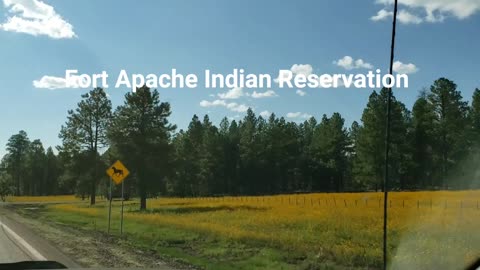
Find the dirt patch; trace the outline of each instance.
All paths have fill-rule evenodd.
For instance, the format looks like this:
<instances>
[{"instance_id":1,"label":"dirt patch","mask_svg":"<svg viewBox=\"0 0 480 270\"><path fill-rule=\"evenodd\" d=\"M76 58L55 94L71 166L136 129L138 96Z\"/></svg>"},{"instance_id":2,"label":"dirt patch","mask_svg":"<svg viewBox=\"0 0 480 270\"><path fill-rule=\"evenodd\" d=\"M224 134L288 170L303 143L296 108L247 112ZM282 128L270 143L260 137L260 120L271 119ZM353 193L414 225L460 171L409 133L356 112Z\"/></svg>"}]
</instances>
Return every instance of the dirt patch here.
<instances>
[{"instance_id":1,"label":"dirt patch","mask_svg":"<svg viewBox=\"0 0 480 270\"><path fill-rule=\"evenodd\" d=\"M123 268L127 267L144 268L150 268L171 270L178 269L195 269L171 258L164 258L155 252L142 250L131 245L128 241L118 237L109 236L101 232L86 231L51 222L38 219L40 211L24 211L28 206L17 207L8 207L19 214L14 217L17 221L22 223L27 226L40 235L53 243L64 253L74 260L83 267L92 268Z\"/></svg>"}]
</instances>

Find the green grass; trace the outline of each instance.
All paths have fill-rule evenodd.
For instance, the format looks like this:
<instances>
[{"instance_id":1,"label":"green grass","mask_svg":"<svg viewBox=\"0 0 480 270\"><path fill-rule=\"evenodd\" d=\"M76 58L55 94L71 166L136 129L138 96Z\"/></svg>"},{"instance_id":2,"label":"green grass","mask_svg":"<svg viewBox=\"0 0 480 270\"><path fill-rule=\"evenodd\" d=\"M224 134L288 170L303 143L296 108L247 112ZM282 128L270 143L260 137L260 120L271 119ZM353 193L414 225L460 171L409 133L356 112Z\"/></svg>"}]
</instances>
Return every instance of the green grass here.
<instances>
[{"instance_id":1,"label":"green grass","mask_svg":"<svg viewBox=\"0 0 480 270\"><path fill-rule=\"evenodd\" d=\"M299 265L294 255L276 249L251 245L226 239L218 239L214 237L192 231L166 226L156 225L145 223L140 223L128 220L124 220L124 235L120 238L120 222L118 214L112 215L110 234L114 237L121 239L133 248L138 248L148 252L154 252L163 258L195 266L204 269L216 269L220 270L241 269L249 270L254 269L330 269L327 265L314 267L306 261ZM26 216L34 217L42 221L51 222L64 226L81 230L87 233L91 232L106 234L108 223L108 218L99 218L89 215L63 211L46 207L34 210L17 209Z\"/></svg>"},{"instance_id":2,"label":"green grass","mask_svg":"<svg viewBox=\"0 0 480 270\"><path fill-rule=\"evenodd\" d=\"M108 204L103 201L92 207L85 203L50 204L38 210L26 210L40 205L18 206L26 215L77 229L87 235L126 245L132 249L141 250L155 260L160 259L183 262L206 269L380 269L382 265L382 231L383 217L378 193L325 194L291 195L236 198L171 198L149 199L149 210L140 212L138 203L131 201L126 204L125 235L119 238L119 201L113 203L111 237L106 237L108 214ZM456 192L404 192L391 194L394 207L390 207L388 227L389 231L388 256L391 269L450 269L465 266L480 256L480 240L478 232L479 210L475 204L479 191L460 191ZM428 201L427 207L418 207L420 201ZM445 201L449 201L449 208L445 208Z\"/></svg>"}]
</instances>

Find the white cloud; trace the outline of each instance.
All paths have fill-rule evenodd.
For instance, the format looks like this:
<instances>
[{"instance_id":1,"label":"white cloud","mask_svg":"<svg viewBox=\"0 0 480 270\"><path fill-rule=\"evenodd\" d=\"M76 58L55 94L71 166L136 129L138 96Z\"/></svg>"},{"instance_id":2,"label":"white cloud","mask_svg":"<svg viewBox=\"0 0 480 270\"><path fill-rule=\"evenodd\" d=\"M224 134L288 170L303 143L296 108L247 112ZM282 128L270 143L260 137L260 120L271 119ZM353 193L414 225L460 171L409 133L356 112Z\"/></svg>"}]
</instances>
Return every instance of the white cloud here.
<instances>
[{"instance_id":1,"label":"white cloud","mask_svg":"<svg viewBox=\"0 0 480 270\"><path fill-rule=\"evenodd\" d=\"M293 64L290 70L293 74L294 76L300 74L307 76L313 73L313 67L309 64ZM275 78L273 82L278 83L278 78ZM283 73L286 74L283 76L287 77L287 74Z\"/></svg>"},{"instance_id":2,"label":"white cloud","mask_svg":"<svg viewBox=\"0 0 480 270\"><path fill-rule=\"evenodd\" d=\"M71 38L77 37L73 30L73 26L56 13L53 7L39 0L3 0L3 4L8 10L8 16L6 22L0 25L0 29L6 31L30 34L35 36L42 35L46 35L54 39Z\"/></svg>"},{"instance_id":3,"label":"white cloud","mask_svg":"<svg viewBox=\"0 0 480 270\"><path fill-rule=\"evenodd\" d=\"M312 74L313 69L311 65L307 64L293 64L291 68L292 73L296 75L297 74L302 74L307 76L311 74Z\"/></svg>"},{"instance_id":4,"label":"white cloud","mask_svg":"<svg viewBox=\"0 0 480 270\"><path fill-rule=\"evenodd\" d=\"M249 107L243 104L238 104L234 102L229 103L224 100L217 100L211 101L203 100L200 102L200 106L203 107L215 107L219 106L224 107L232 111L237 112L245 112L247 111Z\"/></svg>"},{"instance_id":5,"label":"white cloud","mask_svg":"<svg viewBox=\"0 0 480 270\"><path fill-rule=\"evenodd\" d=\"M357 69L361 68L370 69L374 68L372 64L368 63L361 59L354 60L351 56L345 56L339 60L333 61L333 65L334 64L343 68L347 70Z\"/></svg>"},{"instance_id":6,"label":"white cloud","mask_svg":"<svg viewBox=\"0 0 480 270\"><path fill-rule=\"evenodd\" d=\"M254 91L251 95L252 98L263 98L274 97L278 95L272 90L268 90L264 92L258 92Z\"/></svg>"},{"instance_id":7,"label":"white cloud","mask_svg":"<svg viewBox=\"0 0 480 270\"><path fill-rule=\"evenodd\" d=\"M306 95L306 92L299 89L297 89L296 92L297 95L302 96L302 97Z\"/></svg>"},{"instance_id":8,"label":"white cloud","mask_svg":"<svg viewBox=\"0 0 480 270\"><path fill-rule=\"evenodd\" d=\"M405 64L399 61L395 61L393 64L393 71L397 73L404 74L409 74L414 73L418 71L418 68L412 63Z\"/></svg>"},{"instance_id":9,"label":"white cloud","mask_svg":"<svg viewBox=\"0 0 480 270\"><path fill-rule=\"evenodd\" d=\"M234 103L228 103L226 107L230 110L236 112L245 112L247 111L249 107L247 105Z\"/></svg>"},{"instance_id":10,"label":"white cloud","mask_svg":"<svg viewBox=\"0 0 480 270\"><path fill-rule=\"evenodd\" d=\"M423 22L423 19L405 10L400 10L398 14L397 13L397 17L400 23L407 24L419 24Z\"/></svg>"},{"instance_id":11,"label":"white cloud","mask_svg":"<svg viewBox=\"0 0 480 270\"><path fill-rule=\"evenodd\" d=\"M372 16L370 19L374 21L378 21L383 20L392 16L393 16L393 12L392 11L388 11L384 9L382 9L377 12L377 15Z\"/></svg>"},{"instance_id":12,"label":"white cloud","mask_svg":"<svg viewBox=\"0 0 480 270\"><path fill-rule=\"evenodd\" d=\"M296 112L291 112L287 113L286 117L289 118L302 118L307 119L312 117L312 115L306 113Z\"/></svg>"},{"instance_id":13,"label":"white cloud","mask_svg":"<svg viewBox=\"0 0 480 270\"><path fill-rule=\"evenodd\" d=\"M260 116L264 117L262 118L267 118L272 114L267 110L260 112Z\"/></svg>"},{"instance_id":14,"label":"white cloud","mask_svg":"<svg viewBox=\"0 0 480 270\"><path fill-rule=\"evenodd\" d=\"M219 93L218 96L219 98L224 99L237 99L243 96L244 95L243 90L244 89L240 87L236 87L236 88L231 89L225 93Z\"/></svg>"},{"instance_id":15,"label":"white cloud","mask_svg":"<svg viewBox=\"0 0 480 270\"><path fill-rule=\"evenodd\" d=\"M420 17L405 10L400 10L397 15L397 18L400 23L407 24L419 24L423 22L424 20ZM387 11L386 9L382 9L376 13L378 14L369 18L374 21L379 21L389 19L393 16L393 12L391 11Z\"/></svg>"},{"instance_id":16,"label":"white cloud","mask_svg":"<svg viewBox=\"0 0 480 270\"><path fill-rule=\"evenodd\" d=\"M399 6L402 6L418 15L415 15L410 12L404 11L403 15L399 11L398 18L401 23L414 23L429 22L433 23L438 22L442 22L447 17L453 17L461 20L467 18L480 11L480 0L399 0ZM391 11L389 15L387 10L383 9L378 12L376 16L371 17L372 20L378 17L378 21L392 15ZM394 0L376 0L376 4L381 4L392 7ZM384 14L384 17L378 16Z\"/></svg>"},{"instance_id":17,"label":"white cloud","mask_svg":"<svg viewBox=\"0 0 480 270\"><path fill-rule=\"evenodd\" d=\"M217 100L211 101L203 100L200 102L200 106L203 107L207 107L222 106L226 106L226 102L223 100Z\"/></svg>"},{"instance_id":18,"label":"white cloud","mask_svg":"<svg viewBox=\"0 0 480 270\"><path fill-rule=\"evenodd\" d=\"M50 89L52 90L57 89L76 88L80 88L79 81L80 83L80 77L78 76L71 76L72 79L69 84L69 87L67 87L67 82L65 78L52 76L44 76L38 80L34 80L32 85L36 88Z\"/></svg>"}]
</instances>

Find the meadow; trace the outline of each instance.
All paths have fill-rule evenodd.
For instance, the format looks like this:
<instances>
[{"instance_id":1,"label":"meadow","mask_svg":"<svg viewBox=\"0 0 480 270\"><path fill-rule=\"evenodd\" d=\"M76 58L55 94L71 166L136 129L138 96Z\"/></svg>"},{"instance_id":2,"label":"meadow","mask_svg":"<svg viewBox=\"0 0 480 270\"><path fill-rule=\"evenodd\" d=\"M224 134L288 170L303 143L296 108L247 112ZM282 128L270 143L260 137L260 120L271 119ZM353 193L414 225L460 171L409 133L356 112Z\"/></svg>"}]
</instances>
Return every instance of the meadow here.
<instances>
[{"instance_id":1,"label":"meadow","mask_svg":"<svg viewBox=\"0 0 480 270\"><path fill-rule=\"evenodd\" d=\"M180 198L152 198L147 201L148 210L143 212L138 211L139 206L136 200L126 202L125 207L124 237L136 247L152 251L206 269L379 269L382 265L382 247L383 193L318 193L289 195L236 197ZM480 256L480 236L478 229L480 224L479 191L434 191L428 192L391 192L389 198L389 269L460 269ZM10 202L62 202L46 205L41 212L40 218L84 230L106 231L109 204L102 199L94 207L72 196L55 197L10 197ZM113 202L112 234L119 237L120 202Z\"/></svg>"}]
</instances>

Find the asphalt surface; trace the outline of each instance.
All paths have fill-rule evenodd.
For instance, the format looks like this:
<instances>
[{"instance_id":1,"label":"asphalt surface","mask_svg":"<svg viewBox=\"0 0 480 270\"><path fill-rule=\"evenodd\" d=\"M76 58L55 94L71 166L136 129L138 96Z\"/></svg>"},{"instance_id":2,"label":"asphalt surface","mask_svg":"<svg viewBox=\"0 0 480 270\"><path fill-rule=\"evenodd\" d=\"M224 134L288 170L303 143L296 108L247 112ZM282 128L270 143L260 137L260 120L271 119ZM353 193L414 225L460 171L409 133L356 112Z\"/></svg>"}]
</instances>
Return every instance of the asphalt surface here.
<instances>
[{"instance_id":1,"label":"asphalt surface","mask_svg":"<svg viewBox=\"0 0 480 270\"><path fill-rule=\"evenodd\" d=\"M6 208L7 204L0 202L0 270L7 269L11 269L4 265L2 269L2 263L14 263L28 261L51 261L58 262L70 269L85 269L63 253L50 242L37 234L34 229L23 224L26 219ZM159 266L154 269L170 270L174 269L166 266ZM111 270L117 269L119 270L132 269L134 268L107 268ZM100 267L91 269L108 269Z\"/></svg>"},{"instance_id":2,"label":"asphalt surface","mask_svg":"<svg viewBox=\"0 0 480 270\"><path fill-rule=\"evenodd\" d=\"M56 261L70 268L80 268L80 266L64 254L51 243L41 237L32 229L22 224L20 216L5 208L5 204L0 203L0 263L10 263L22 261L42 261L46 260L51 261Z\"/></svg>"},{"instance_id":3,"label":"asphalt surface","mask_svg":"<svg viewBox=\"0 0 480 270\"><path fill-rule=\"evenodd\" d=\"M7 263L23 261L28 260L32 260L32 258L24 251L20 248L18 242L17 244L13 238L4 230L3 226L1 226L0 231L0 263Z\"/></svg>"}]
</instances>

